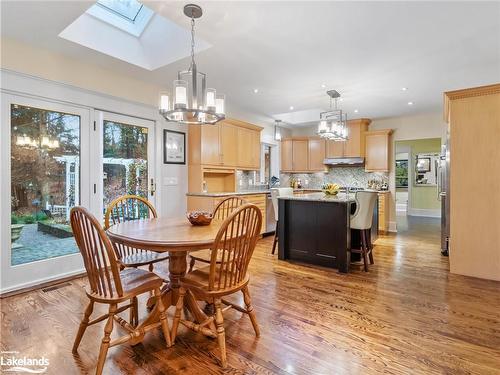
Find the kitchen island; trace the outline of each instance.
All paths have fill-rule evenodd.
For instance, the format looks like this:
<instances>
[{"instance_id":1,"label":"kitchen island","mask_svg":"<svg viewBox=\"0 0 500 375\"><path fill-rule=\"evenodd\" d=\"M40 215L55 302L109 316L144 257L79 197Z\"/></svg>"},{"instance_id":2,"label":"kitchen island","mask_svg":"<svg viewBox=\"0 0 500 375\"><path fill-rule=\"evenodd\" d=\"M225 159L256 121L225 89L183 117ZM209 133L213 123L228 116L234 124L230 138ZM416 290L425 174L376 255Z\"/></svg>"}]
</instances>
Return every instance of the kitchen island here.
<instances>
[{"instance_id":1,"label":"kitchen island","mask_svg":"<svg viewBox=\"0 0 500 375\"><path fill-rule=\"evenodd\" d=\"M356 204L353 194L340 193L335 196L327 196L322 193L313 193L293 196L279 197L279 211L278 256L280 260L290 260L336 268L343 273L348 273L351 260L351 254L347 249L354 248L359 248L359 236L358 231L350 231L350 215L354 212ZM377 215L377 205L375 205L374 214L374 221L372 225L372 241L376 239L378 224ZM359 255L353 253L353 257Z\"/></svg>"}]
</instances>

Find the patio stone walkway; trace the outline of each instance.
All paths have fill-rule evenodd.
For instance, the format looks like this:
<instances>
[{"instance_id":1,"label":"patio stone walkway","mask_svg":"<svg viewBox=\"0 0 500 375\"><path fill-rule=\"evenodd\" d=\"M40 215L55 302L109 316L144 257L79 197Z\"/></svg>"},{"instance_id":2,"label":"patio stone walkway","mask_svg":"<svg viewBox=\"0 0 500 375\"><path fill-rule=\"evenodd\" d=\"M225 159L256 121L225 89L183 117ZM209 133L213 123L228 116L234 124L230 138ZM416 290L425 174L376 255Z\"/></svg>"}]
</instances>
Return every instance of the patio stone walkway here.
<instances>
[{"instance_id":1,"label":"patio stone walkway","mask_svg":"<svg viewBox=\"0 0 500 375\"><path fill-rule=\"evenodd\" d=\"M17 265L45 259L76 253L79 251L73 238L60 238L41 232L37 230L37 224L27 224L22 228L21 237L14 243L22 245L22 247L13 249L11 253L11 265Z\"/></svg>"}]
</instances>

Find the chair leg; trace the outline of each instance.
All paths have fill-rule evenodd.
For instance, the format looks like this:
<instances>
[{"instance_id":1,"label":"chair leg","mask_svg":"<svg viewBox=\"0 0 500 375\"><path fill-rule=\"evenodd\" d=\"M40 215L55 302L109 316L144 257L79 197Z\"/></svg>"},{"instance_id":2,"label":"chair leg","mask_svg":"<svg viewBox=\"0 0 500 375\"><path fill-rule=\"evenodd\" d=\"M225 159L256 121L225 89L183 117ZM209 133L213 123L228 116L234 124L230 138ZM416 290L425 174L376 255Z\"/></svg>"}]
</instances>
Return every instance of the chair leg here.
<instances>
[{"instance_id":1,"label":"chair leg","mask_svg":"<svg viewBox=\"0 0 500 375\"><path fill-rule=\"evenodd\" d=\"M129 323L133 326L137 326L138 324L138 301L137 297L133 297L130 301L130 302L132 305L132 306L129 311Z\"/></svg>"},{"instance_id":2,"label":"chair leg","mask_svg":"<svg viewBox=\"0 0 500 375\"><path fill-rule=\"evenodd\" d=\"M153 272L154 267L153 263L150 263L148 268L150 272Z\"/></svg>"},{"instance_id":3,"label":"chair leg","mask_svg":"<svg viewBox=\"0 0 500 375\"><path fill-rule=\"evenodd\" d=\"M172 343L169 329L168 324L167 316L165 307L162 300L161 293L161 292L159 288L155 290L155 294L157 298L157 301L160 321L163 333L166 341L167 347L171 347Z\"/></svg>"},{"instance_id":4,"label":"chair leg","mask_svg":"<svg viewBox=\"0 0 500 375\"><path fill-rule=\"evenodd\" d=\"M251 303L251 299L249 291L248 286L247 286L242 289L242 291L245 305L256 335L258 338L260 335L260 331L256 317L255 312Z\"/></svg>"},{"instance_id":5,"label":"chair leg","mask_svg":"<svg viewBox=\"0 0 500 375\"><path fill-rule=\"evenodd\" d=\"M114 316L116 312L117 308L117 304L111 304L109 308L109 316L104 329L104 338L102 339L97 365L96 371L96 375L102 374L104 364L107 354L109 347L111 341L110 336L113 329L113 324Z\"/></svg>"},{"instance_id":6,"label":"chair leg","mask_svg":"<svg viewBox=\"0 0 500 375\"><path fill-rule=\"evenodd\" d=\"M193 269L196 261L192 256L190 259L190 266L188 272L188 273L192 272Z\"/></svg>"},{"instance_id":7,"label":"chair leg","mask_svg":"<svg viewBox=\"0 0 500 375\"><path fill-rule=\"evenodd\" d=\"M277 220L276 225L276 227L273 242L272 255L276 254L275 253L276 246L278 241L278 227L279 223Z\"/></svg>"},{"instance_id":8,"label":"chair leg","mask_svg":"<svg viewBox=\"0 0 500 375\"><path fill-rule=\"evenodd\" d=\"M221 364L222 368L226 368L227 366L226 349L224 324L222 311L221 300L217 299L215 302L215 321L217 333L217 337L219 346L221 353Z\"/></svg>"},{"instance_id":9,"label":"chair leg","mask_svg":"<svg viewBox=\"0 0 500 375\"><path fill-rule=\"evenodd\" d=\"M177 332L181 317L181 313L183 309L184 303L184 298L186 293L185 289L181 287L180 289L179 287L179 296L176 305L176 309L173 322L172 325L172 330L171 337L172 343L175 343L176 335L177 337Z\"/></svg>"},{"instance_id":10,"label":"chair leg","mask_svg":"<svg viewBox=\"0 0 500 375\"><path fill-rule=\"evenodd\" d=\"M88 325L89 320L91 313L92 315L94 305L94 301L90 300L88 305L85 310L83 319L82 320L79 326L79 327L74 343L72 350L73 353L76 353L82 338Z\"/></svg>"},{"instance_id":11,"label":"chair leg","mask_svg":"<svg viewBox=\"0 0 500 375\"><path fill-rule=\"evenodd\" d=\"M368 266L367 251L367 247L365 235L365 230L360 230L361 242L361 247L364 265L364 268L365 272L368 272Z\"/></svg>"},{"instance_id":12,"label":"chair leg","mask_svg":"<svg viewBox=\"0 0 500 375\"><path fill-rule=\"evenodd\" d=\"M370 264L374 265L373 252L373 245L371 241L371 235L370 230L367 230L367 241L369 252L369 256Z\"/></svg>"}]
</instances>

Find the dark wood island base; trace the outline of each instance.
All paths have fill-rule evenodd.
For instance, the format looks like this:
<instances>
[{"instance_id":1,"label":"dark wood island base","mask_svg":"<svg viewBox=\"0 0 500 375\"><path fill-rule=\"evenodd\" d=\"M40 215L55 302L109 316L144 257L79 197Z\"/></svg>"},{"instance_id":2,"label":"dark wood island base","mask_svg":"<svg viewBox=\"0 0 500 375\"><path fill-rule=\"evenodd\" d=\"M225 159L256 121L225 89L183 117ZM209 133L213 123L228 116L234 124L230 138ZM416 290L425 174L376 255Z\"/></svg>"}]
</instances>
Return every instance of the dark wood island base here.
<instances>
[{"instance_id":1,"label":"dark wood island base","mask_svg":"<svg viewBox=\"0 0 500 375\"><path fill-rule=\"evenodd\" d=\"M352 244L354 249L359 247L359 234L354 231L351 236L350 223L350 215L355 209L354 195L341 194L331 197L326 196L322 193L315 193L300 196L284 197L279 197L279 226L278 259L283 260L291 260L328 267L336 268L342 273L349 272L351 257L350 249ZM378 223L377 219L378 214L375 210L372 234L372 241L376 239ZM360 255L352 254L353 258Z\"/></svg>"}]
</instances>

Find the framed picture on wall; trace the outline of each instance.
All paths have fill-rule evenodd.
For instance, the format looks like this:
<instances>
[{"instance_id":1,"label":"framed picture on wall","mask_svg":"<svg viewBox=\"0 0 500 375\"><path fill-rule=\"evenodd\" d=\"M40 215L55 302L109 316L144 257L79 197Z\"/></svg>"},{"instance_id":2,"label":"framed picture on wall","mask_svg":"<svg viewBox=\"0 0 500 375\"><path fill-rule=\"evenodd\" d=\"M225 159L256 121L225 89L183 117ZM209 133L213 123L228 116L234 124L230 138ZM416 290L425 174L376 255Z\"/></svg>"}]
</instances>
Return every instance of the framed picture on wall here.
<instances>
[{"instance_id":1,"label":"framed picture on wall","mask_svg":"<svg viewBox=\"0 0 500 375\"><path fill-rule=\"evenodd\" d=\"M185 133L169 130L164 130L163 138L164 148L164 164L186 164L186 152Z\"/></svg>"}]
</instances>

